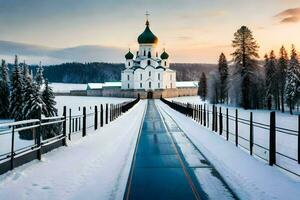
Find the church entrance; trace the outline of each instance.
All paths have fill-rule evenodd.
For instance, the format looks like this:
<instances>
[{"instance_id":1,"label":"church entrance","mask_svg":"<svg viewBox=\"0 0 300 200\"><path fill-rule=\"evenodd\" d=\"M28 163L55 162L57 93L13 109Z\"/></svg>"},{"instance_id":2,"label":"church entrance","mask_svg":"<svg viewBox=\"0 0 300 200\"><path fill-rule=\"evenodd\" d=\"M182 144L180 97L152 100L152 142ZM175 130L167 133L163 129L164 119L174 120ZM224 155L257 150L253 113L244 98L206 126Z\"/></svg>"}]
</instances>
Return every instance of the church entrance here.
<instances>
[{"instance_id":1,"label":"church entrance","mask_svg":"<svg viewBox=\"0 0 300 200\"><path fill-rule=\"evenodd\" d=\"M153 92L152 91L148 91L147 94L147 99L152 99L153 97Z\"/></svg>"}]
</instances>

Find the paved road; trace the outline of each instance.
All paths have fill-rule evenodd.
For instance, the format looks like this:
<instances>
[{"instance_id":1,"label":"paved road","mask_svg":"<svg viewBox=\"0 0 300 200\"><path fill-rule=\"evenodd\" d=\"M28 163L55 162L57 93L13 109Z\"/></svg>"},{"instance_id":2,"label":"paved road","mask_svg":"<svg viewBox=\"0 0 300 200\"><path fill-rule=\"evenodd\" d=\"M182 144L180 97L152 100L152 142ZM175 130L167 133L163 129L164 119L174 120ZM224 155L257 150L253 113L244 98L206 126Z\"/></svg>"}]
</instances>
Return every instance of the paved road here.
<instances>
[{"instance_id":1,"label":"paved road","mask_svg":"<svg viewBox=\"0 0 300 200\"><path fill-rule=\"evenodd\" d=\"M213 199L217 198L226 199L235 199L235 196L224 182L219 175L205 158L186 136L171 117L161 109L160 113L153 100L148 100L148 105L138 142L125 194L123 199L146 200L154 200L162 199L166 200Z\"/></svg>"}]
</instances>

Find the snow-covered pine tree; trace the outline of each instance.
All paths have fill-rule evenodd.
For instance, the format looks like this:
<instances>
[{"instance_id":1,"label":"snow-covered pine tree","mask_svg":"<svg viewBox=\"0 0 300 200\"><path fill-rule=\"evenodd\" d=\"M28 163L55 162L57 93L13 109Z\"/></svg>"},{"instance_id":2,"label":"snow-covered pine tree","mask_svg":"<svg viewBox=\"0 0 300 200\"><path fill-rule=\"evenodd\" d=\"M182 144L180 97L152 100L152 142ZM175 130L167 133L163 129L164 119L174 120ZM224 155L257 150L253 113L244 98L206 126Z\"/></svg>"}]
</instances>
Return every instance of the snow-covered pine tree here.
<instances>
[{"instance_id":1,"label":"snow-covered pine tree","mask_svg":"<svg viewBox=\"0 0 300 200\"><path fill-rule=\"evenodd\" d=\"M276 57L273 50L270 53L269 58L266 54L265 59L265 68L266 92L266 96L268 108L270 110L272 107L272 101L277 102L278 90L277 75L277 62Z\"/></svg>"},{"instance_id":2,"label":"snow-covered pine tree","mask_svg":"<svg viewBox=\"0 0 300 200\"><path fill-rule=\"evenodd\" d=\"M286 96L286 101L289 107L291 115L294 112L292 111L294 107L298 97L300 82L300 74L299 69L300 71L300 66L297 54L294 46L292 46L291 56L288 67L287 71L286 82L286 90L285 88Z\"/></svg>"},{"instance_id":3,"label":"snow-covered pine tree","mask_svg":"<svg viewBox=\"0 0 300 200\"><path fill-rule=\"evenodd\" d=\"M206 100L207 96L207 80L206 76L204 72L202 72L202 75L201 75L198 87L198 94L204 102Z\"/></svg>"},{"instance_id":4,"label":"snow-covered pine tree","mask_svg":"<svg viewBox=\"0 0 300 200\"><path fill-rule=\"evenodd\" d=\"M288 65L289 60L288 57L287 53L283 45L280 49L278 63L278 78L279 90L280 94L281 108L282 112L284 112L284 101L285 91L286 77Z\"/></svg>"},{"instance_id":5,"label":"snow-covered pine tree","mask_svg":"<svg viewBox=\"0 0 300 200\"><path fill-rule=\"evenodd\" d=\"M54 99L55 99L55 97L54 95L51 87L49 87L47 78L46 80L45 78L45 87L42 93L42 101L44 102L45 106L43 109L43 113L46 117L50 117L57 116L57 109L55 107L56 103Z\"/></svg>"},{"instance_id":6,"label":"snow-covered pine tree","mask_svg":"<svg viewBox=\"0 0 300 200\"><path fill-rule=\"evenodd\" d=\"M45 105L41 98L38 88L38 87L32 80L32 78L28 71L28 69L27 65L23 65L23 78L24 82L23 93L23 105L22 114L25 120L26 119L37 119L41 116L39 116L40 112L39 112Z\"/></svg>"},{"instance_id":7,"label":"snow-covered pine tree","mask_svg":"<svg viewBox=\"0 0 300 200\"><path fill-rule=\"evenodd\" d=\"M44 82L43 72L43 68L41 64L41 61L37 69L37 71L35 77L35 81L37 85L39 88L39 90Z\"/></svg>"},{"instance_id":8,"label":"snow-covered pine tree","mask_svg":"<svg viewBox=\"0 0 300 200\"><path fill-rule=\"evenodd\" d=\"M15 56L15 61L14 68L12 73L11 86L11 91L10 102L9 111L10 117L16 120L17 121L22 120L22 99L23 93L22 95L23 89L23 82L22 77L19 66L18 62L18 58L19 57Z\"/></svg>"},{"instance_id":9,"label":"snow-covered pine tree","mask_svg":"<svg viewBox=\"0 0 300 200\"><path fill-rule=\"evenodd\" d=\"M220 58L219 56L218 67L220 79L220 94L219 98L221 103L225 103L228 97L227 93L228 91L227 85L228 73L228 65L227 60L224 54L225 53L221 53Z\"/></svg>"},{"instance_id":10,"label":"snow-covered pine tree","mask_svg":"<svg viewBox=\"0 0 300 200\"><path fill-rule=\"evenodd\" d=\"M235 75L240 76L241 80L241 102L242 106L246 109L254 107L254 96L256 95L251 93L251 87L256 87L255 82L256 75L258 66L256 58L259 58L258 51L259 46L255 40L250 29L249 30L246 26L242 26L234 35L234 39L232 42L232 46L236 49L232 54L237 70L236 69L237 73Z\"/></svg>"},{"instance_id":11,"label":"snow-covered pine tree","mask_svg":"<svg viewBox=\"0 0 300 200\"><path fill-rule=\"evenodd\" d=\"M5 62L5 60L2 60L1 65L0 73L1 77L0 78L0 118L9 118L9 102L10 94L9 81L8 68Z\"/></svg>"}]
</instances>

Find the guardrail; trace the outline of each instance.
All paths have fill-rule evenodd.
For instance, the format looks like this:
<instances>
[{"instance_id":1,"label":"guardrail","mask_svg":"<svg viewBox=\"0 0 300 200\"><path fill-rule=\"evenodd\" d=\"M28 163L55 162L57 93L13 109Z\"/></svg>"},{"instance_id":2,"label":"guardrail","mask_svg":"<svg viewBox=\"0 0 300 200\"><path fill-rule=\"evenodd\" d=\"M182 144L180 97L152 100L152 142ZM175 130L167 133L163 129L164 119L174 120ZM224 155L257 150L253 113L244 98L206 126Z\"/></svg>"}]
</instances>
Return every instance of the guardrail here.
<instances>
[{"instance_id":1,"label":"guardrail","mask_svg":"<svg viewBox=\"0 0 300 200\"><path fill-rule=\"evenodd\" d=\"M67 140L71 141L72 135L81 132L84 138L87 134L87 130L92 129L96 130L113 121L126 112L136 104L139 102L140 98L138 98L133 101L116 104L101 104L98 109L97 105L94 106L94 112L87 114L86 107L83 107L82 114L72 116L72 112L71 108L67 117L67 107L64 106L63 111L63 115L54 117L42 118L40 114L40 119L33 119L14 122L4 123L0 124L0 140L3 140L7 147L5 151L0 153L0 175L19 166L35 159L41 160L43 154L62 146L67 146ZM18 134L21 140L16 140L16 134Z\"/></svg>"},{"instance_id":2,"label":"guardrail","mask_svg":"<svg viewBox=\"0 0 300 200\"><path fill-rule=\"evenodd\" d=\"M237 147L241 147L251 155L255 156L271 165L275 165L281 169L290 173L300 178L300 114L298 117L298 130L294 130L276 126L276 112L270 112L269 124L264 124L253 120L253 112L250 112L249 119L239 117L238 109L235 109L235 115L229 115L228 107L224 113L221 106L218 107L214 105L201 104L193 104L171 101L161 98L161 100L175 110L190 117L203 126L211 129L213 132L217 133L225 139L234 143ZM281 150L288 147L282 145L291 145L283 141L283 137L295 142L297 147L295 151L287 153L278 151L278 146L281 146Z\"/></svg>"}]
</instances>

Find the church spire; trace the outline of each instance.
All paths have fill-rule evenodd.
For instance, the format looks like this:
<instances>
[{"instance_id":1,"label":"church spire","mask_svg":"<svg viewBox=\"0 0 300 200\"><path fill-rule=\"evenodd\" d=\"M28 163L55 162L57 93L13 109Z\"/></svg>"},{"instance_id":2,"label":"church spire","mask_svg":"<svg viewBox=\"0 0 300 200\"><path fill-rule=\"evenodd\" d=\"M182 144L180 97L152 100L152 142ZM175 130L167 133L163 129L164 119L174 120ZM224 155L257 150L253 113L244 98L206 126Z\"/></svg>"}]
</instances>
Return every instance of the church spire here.
<instances>
[{"instance_id":1,"label":"church spire","mask_svg":"<svg viewBox=\"0 0 300 200\"><path fill-rule=\"evenodd\" d=\"M150 14L149 13L147 10L145 14L146 18L146 26L149 26L150 25L149 20L150 19L148 19Z\"/></svg>"}]
</instances>

